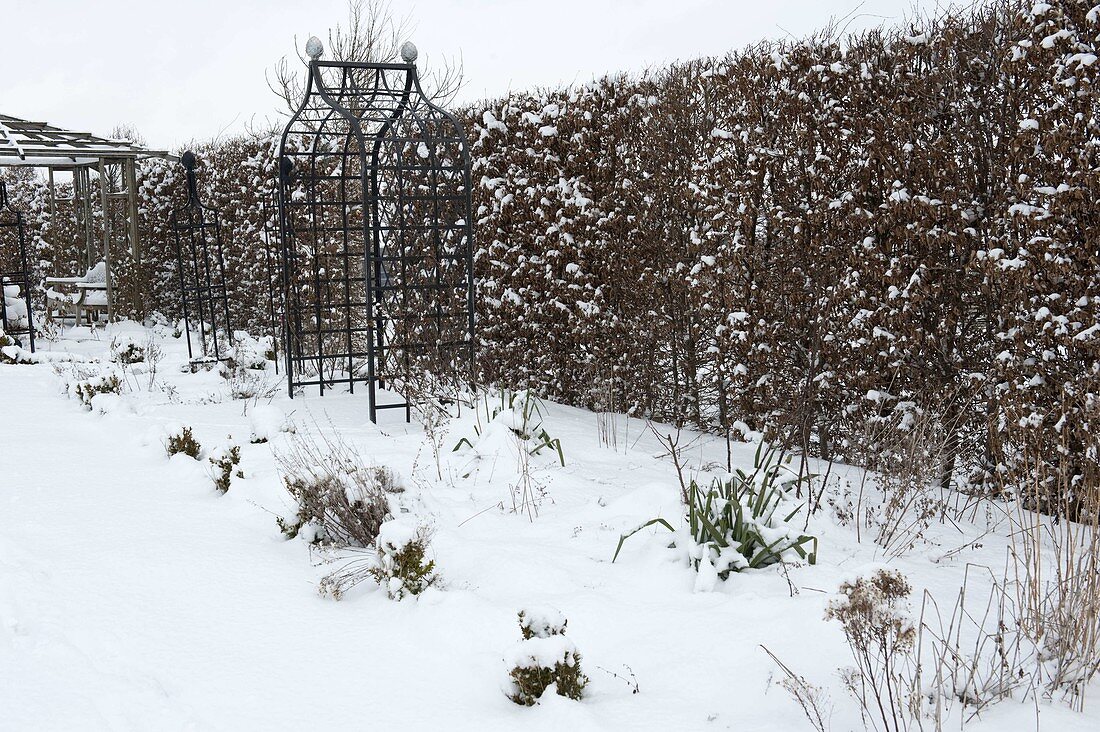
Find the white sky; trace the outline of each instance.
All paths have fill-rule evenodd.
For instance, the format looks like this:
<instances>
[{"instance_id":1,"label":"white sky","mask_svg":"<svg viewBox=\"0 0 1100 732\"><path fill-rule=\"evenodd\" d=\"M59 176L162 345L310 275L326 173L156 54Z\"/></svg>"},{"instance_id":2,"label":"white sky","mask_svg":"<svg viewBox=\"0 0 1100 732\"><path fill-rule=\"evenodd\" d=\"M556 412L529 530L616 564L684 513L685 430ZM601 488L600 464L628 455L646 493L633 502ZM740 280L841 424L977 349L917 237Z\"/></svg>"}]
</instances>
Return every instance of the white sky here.
<instances>
[{"instance_id":1,"label":"white sky","mask_svg":"<svg viewBox=\"0 0 1100 732\"><path fill-rule=\"evenodd\" d=\"M329 27L346 19L345 0L0 0L0 21L4 28L0 67L0 113L106 135L116 123L132 123L153 147L169 148L243 129L250 120L274 116L278 102L265 83L265 72L281 56L294 53L294 35L302 45L311 33L323 37ZM393 0L394 15L410 15L415 27L412 38L426 62L439 55L463 57L467 83L460 99L469 100L502 94L508 90L586 81L609 71L635 70L673 60L720 53L767 37L802 36L855 11L854 28L897 22L915 6L930 7L932 3L910 0L572 0Z\"/></svg>"}]
</instances>

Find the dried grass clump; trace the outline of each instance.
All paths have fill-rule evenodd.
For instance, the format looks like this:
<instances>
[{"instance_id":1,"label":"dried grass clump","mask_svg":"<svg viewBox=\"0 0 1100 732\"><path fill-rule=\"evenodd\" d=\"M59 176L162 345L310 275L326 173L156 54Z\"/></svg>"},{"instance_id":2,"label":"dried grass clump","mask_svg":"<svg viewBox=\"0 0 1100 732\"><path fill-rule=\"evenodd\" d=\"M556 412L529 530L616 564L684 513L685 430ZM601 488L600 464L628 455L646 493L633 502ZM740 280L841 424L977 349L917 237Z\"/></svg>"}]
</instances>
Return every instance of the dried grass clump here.
<instances>
[{"instance_id":1,"label":"dried grass clump","mask_svg":"<svg viewBox=\"0 0 1100 732\"><path fill-rule=\"evenodd\" d=\"M889 398L879 397L882 414L869 417L863 425L859 449L855 451L857 462L867 468L859 483L858 499L854 511L859 536L866 527L887 556L898 557L913 549L921 540L929 526L947 514L947 488L952 468L944 467L952 430L945 429L943 414L950 412L951 400L942 400L933 407L923 408L912 402L899 402L888 406ZM878 491L866 491L868 483Z\"/></svg>"},{"instance_id":2,"label":"dried grass clump","mask_svg":"<svg viewBox=\"0 0 1100 732\"><path fill-rule=\"evenodd\" d=\"M779 683L801 708L806 719L817 732L827 732L832 710L832 705L827 691L823 688L812 683L802 676L796 673L765 647L760 646L777 665L785 676Z\"/></svg>"},{"instance_id":3,"label":"dried grass clump","mask_svg":"<svg viewBox=\"0 0 1100 732\"><path fill-rule=\"evenodd\" d=\"M225 381L228 392L232 399L255 400L272 398L279 391L278 383L263 370L258 370L251 366L247 366L235 363L230 363L221 365L220 374Z\"/></svg>"},{"instance_id":4,"label":"dried grass clump","mask_svg":"<svg viewBox=\"0 0 1100 732\"><path fill-rule=\"evenodd\" d=\"M352 547L364 548L373 546L380 528L390 514L388 495L399 489L392 472L366 463L333 429L317 438L299 435L290 442L290 451L276 455L284 483L297 508L293 519L277 518L279 527L288 538L302 536L311 543L335 548Z\"/></svg>"},{"instance_id":5,"label":"dried grass clump","mask_svg":"<svg viewBox=\"0 0 1100 732\"><path fill-rule=\"evenodd\" d=\"M1021 457L1030 463L1033 479L1032 496L1046 492L1059 498L1051 519L1029 505L1026 492L1016 504L1016 511L1010 516L1012 528L1010 551L1014 573L1012 586L1022 634L1035 646L1041 685L1048 696L1064 694L1075 708L1082 708L1084 690L1100 669L1100 507L1100 472L1092 465L1087 471L1067 464L1075 457L1066 449L1053 459L1026 449ZM1100 438L1092 436L1094 455Z\"/></svg>"},{"instance_id":6,"label":"dried grass clump","mask_svg":"<svg viewBox=\"0 0 1100 732\"><path fill-rule=\"evenodd\" d=\"M857 666L844 671L846 686L860 704L864 722L874 729L895 732L909 729L918 715L920 699L912 696L912 679L916 671L914 648L917 632L904 607L911 590L904 576L893 570L879 570L872 577L844 583L840 587L841 597L828 603L825 618L840 621Z\"/></svg>"}]
</instances>

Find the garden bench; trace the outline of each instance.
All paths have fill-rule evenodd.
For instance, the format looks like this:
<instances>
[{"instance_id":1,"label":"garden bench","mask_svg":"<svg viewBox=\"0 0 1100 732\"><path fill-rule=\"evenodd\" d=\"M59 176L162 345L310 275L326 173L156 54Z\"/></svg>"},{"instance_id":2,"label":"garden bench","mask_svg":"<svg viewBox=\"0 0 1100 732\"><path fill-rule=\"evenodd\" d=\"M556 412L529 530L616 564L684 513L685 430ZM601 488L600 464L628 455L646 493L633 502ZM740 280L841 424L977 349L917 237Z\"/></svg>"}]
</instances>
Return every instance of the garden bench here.
<instances>
[{"instance_id":1,"label":"garden bench","mask_svg":"<svg viewBox=\"0 0 1100 732\"><path fill-rule=\"evenodd\" d=\"M108 305L106 275L106 266L104 262L99 262L82 277L49 277L45 279L48 313L52 314L56 310L58 317L66 317L71 314L74 318L74 325L79 325L83 315L91 327L93 320L98 321L100 313L106 314ZM76 291L63 291L70 288Z\"/></svg>"}]
</instances>

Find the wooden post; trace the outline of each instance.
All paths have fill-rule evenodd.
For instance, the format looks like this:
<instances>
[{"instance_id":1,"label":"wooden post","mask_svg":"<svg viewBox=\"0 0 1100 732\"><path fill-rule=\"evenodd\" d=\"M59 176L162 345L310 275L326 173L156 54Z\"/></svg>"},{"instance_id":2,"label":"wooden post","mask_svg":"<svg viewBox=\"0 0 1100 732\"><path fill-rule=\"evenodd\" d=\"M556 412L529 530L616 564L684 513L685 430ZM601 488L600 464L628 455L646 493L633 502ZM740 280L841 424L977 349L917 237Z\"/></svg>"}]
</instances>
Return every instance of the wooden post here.
<instances>
[{"instance_id":1,"label":"wooden post","mask_svg":"<svg viewBox=\"0 0 1100 732\"><path fill-rule=\"evenodd\" d=\"M74 215L84 240L84 260L85 268L89 268L94 265L94 246L92 206L90 179L90 169L84 165L73 169L74 198L73 203Z\"/></svg>"},{"instance_id":2,"label":"wooden post","mask_svg":"<svg viewBox=\"0 0 1100 732\"><path fill-rule=\"evenodd\" d=\"M48 171L49 209L51 224L56 214L56 208L55 204L56 198L56 194L54 176L54 168L50 167Z\"/></svg>"},{"instance_id":3,"label":"wooden post","mask_svg":"<svg viewBox=\"0 0 1100 732\"><path fill-rule=\"evenodd\" d=\"M107 186L109 182L106 175L104 158L100 158L98 162L98 168L103 230L103 253L105 265L107 298L107 323L113 322L114 318L113 307L114 303L113 282L110 249L110 243L111 227Z\"/></svg>"},{"instance_id":4,"label":"wooden post","mask_svg":"<svg viewBox=\"0 0 1100 732\"><path fill-rule=\"evenodd\" d=\"M139 315L145 317L149 290L145 280L145 274L142 262L142 252L138 216L136 161L133 157L125 161L124 169L125 177L127 215L129 220L129 232L130 246L134 275L131 281L134 287L132 294L133 303L139 304Z\"/></svg>"},{"instance_id":5,"label":"wooden post","mask_svg":"<svg viewBox=\"0 0 1100 732\"><path fill-rule=\"evenodd\" d=\"M85 213L84 220L85 237L88 262L88 267L93 266L98 259L95 254L94 207L93 196L91 184L91 168L86 166L83 170L84 206Z\"/></svg>"},{"instance_id":6,"label":"wooden post","mask_svg":"<svg viewBox=\"0 0 1100 732\"><path fill-rule=\"evenodd\" d=\"M132 158L126 160L125 170L126 174L127 200L127 209L129 218L131 254L134 260L135 265L140 264L142 255L138 218L136 167L136 161Z\"/></svg>"}]
</instances>

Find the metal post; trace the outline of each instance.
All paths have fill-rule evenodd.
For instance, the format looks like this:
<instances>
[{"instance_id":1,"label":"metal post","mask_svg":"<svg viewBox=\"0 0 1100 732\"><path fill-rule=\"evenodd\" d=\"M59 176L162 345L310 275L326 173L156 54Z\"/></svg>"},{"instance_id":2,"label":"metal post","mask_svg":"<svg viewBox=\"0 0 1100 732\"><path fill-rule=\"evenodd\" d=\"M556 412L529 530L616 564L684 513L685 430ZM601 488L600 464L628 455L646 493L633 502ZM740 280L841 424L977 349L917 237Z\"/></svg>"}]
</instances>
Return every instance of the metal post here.
<instances>
[{"instance_id":1,"label":"metal post","mask_svg":"<svg viewBox=\"0 0 1100 732\"><path fill-rule=\"evenodd\" d=\"M197 311L203 361L220 361L226 358L219 336L219 322L227 337L229 346L233 344L232 329L228 305L228 290L225 275L219 211L203 207L198 195L195 169L197 162L193 152L188 151L180 159L186 171L187 187L187 201L183 207L172 212L169 225L175 236L177 264L189 358L195 360L191 342L191 315ZM209 349L206 340L207 319L208 315L212 342Z\"/></svg>"}]
</instances>

